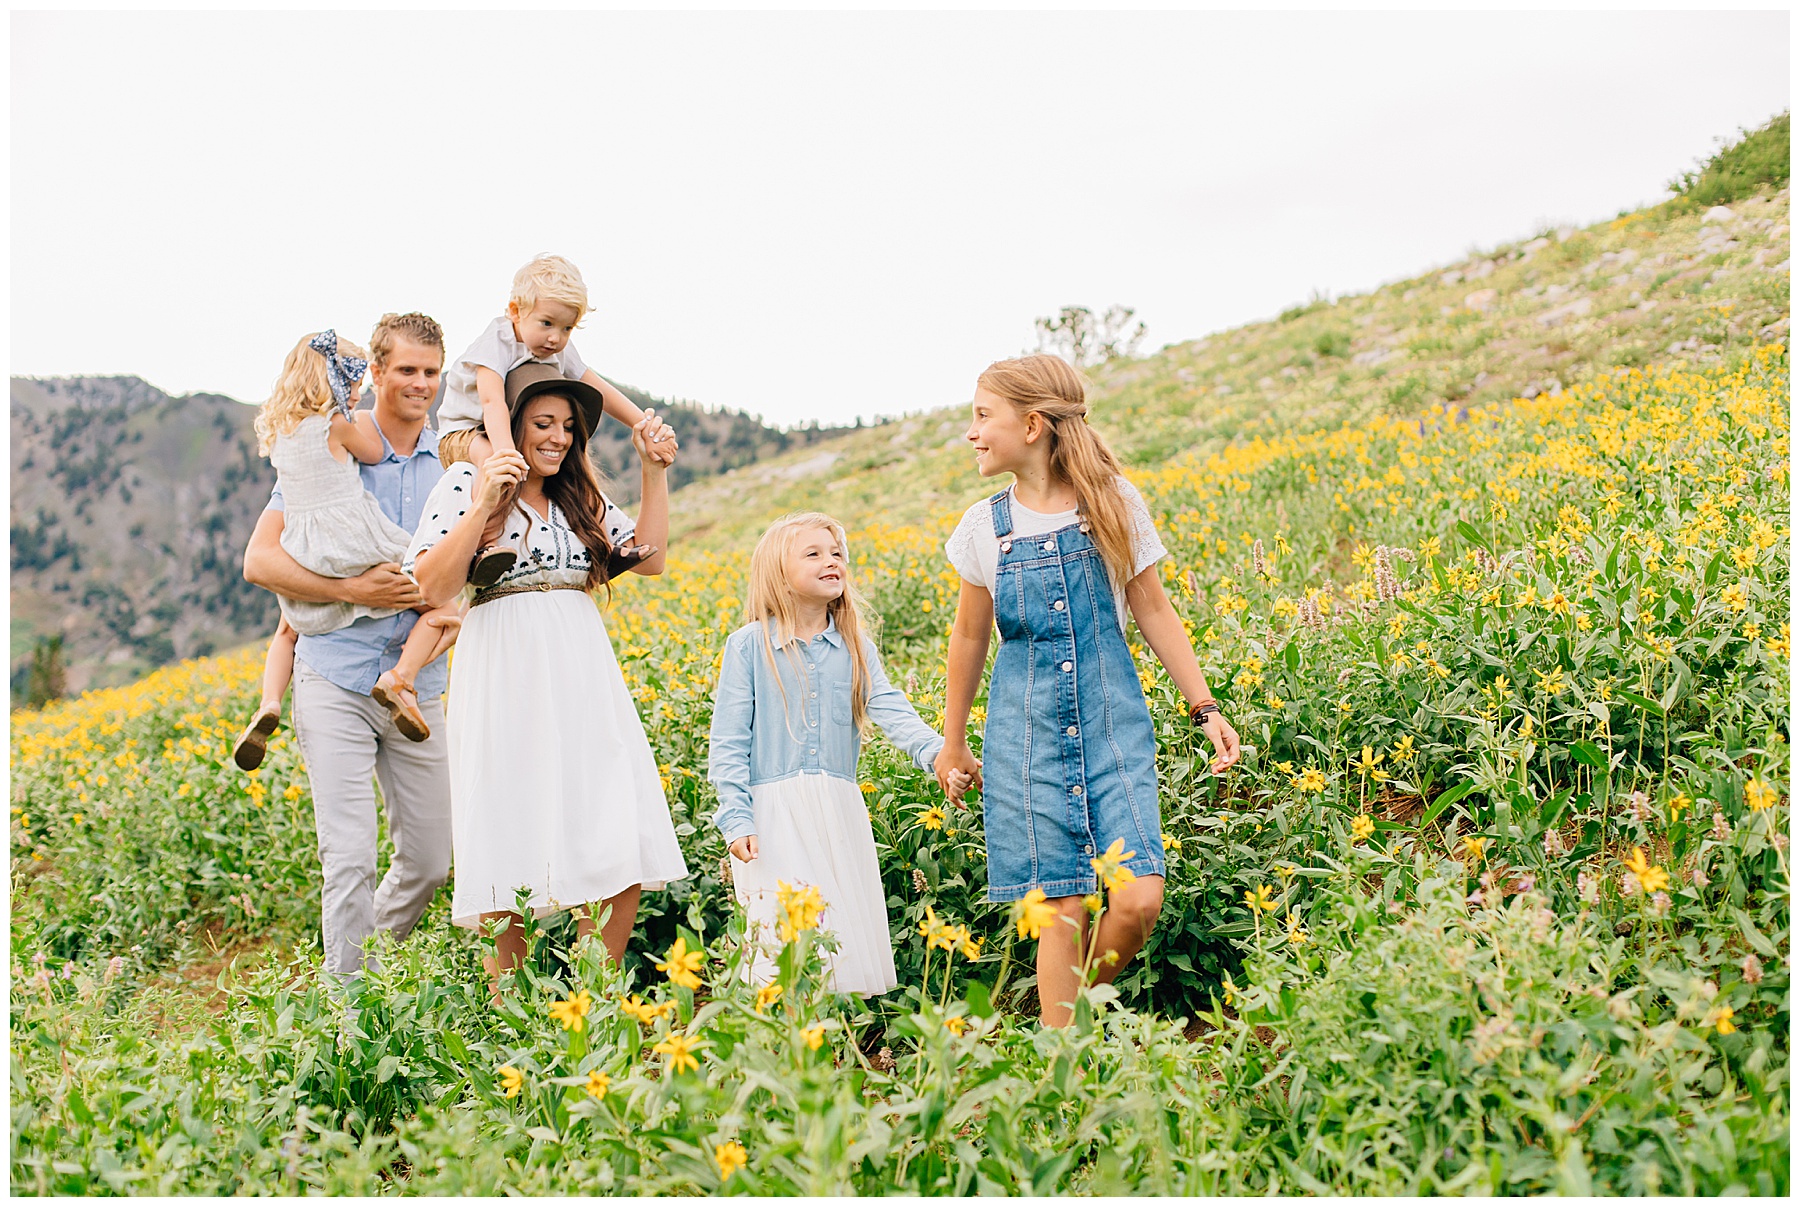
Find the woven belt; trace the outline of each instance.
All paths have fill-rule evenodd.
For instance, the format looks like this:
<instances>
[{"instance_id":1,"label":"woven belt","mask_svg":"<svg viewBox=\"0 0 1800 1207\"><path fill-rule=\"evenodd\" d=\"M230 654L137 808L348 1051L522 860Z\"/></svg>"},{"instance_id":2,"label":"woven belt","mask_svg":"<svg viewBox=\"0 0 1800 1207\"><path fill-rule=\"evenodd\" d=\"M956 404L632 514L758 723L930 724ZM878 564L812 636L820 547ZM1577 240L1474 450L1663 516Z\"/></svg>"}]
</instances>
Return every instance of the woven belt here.
<instances>
[{"instance_id":1,"label":"woven belt","mask_svg":"<svg viewBox=\"0 0 1800 1207\"><path fill-rule=\"evenodd\" d=\"M585 583L538 583L534 584L507 584L497 585L477 592L469 603L471 608L496 599L518 594L559 590L569 590L586 591Z\"/></svg>"}]
</instances>

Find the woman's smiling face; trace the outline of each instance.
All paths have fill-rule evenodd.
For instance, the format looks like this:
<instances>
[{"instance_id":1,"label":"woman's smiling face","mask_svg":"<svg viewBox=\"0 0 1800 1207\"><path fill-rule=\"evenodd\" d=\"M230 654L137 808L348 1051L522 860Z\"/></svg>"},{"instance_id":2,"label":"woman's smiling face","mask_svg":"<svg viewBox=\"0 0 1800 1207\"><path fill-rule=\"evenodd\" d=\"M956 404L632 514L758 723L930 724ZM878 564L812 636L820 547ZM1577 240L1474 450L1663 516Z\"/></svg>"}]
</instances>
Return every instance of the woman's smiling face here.
<instances>
[{"instance_id":1,"label":"woman's smiling face","mask_svg":"<svg viewBox=\"0 0 1800 1207\"><path fill-rule=\"evenodd\" d=\"M575 422L571 400L561 395L545 394L530 399L525 406L519 449L533 475L542 478L554 477L561 469L564 460L575 442Z\"/></svg>"}]
</instances>

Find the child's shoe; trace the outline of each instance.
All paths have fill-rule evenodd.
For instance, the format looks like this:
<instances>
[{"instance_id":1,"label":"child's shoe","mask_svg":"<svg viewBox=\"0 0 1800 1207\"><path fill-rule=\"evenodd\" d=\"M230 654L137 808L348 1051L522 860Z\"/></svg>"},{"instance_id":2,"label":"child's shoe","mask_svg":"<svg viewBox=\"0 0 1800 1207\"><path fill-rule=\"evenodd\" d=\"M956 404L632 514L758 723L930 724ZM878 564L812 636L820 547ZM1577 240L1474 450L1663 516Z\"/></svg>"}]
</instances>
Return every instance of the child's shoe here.
<instances>
[{"instance_id":1,"label":"child's shoe","mask_svg":"<svg viewBox=\"0 0 1800 1207\"><path fill-rule=\"evenodd\" d=\"M403 736L414 742L423 742L429 739L430 731L425 721L412 683L401 679L393 669L381 675L370 694L375 701L388 709L396 726Z\"/></svg>"},{"instance_id":2,"label":"child's shoe","mask_svg":"<svg viewBox=\"0 0 1800 1207\"><path fill-rule=\"evenodd\" d=\"M268 738L279 728L280 711L278 706L264 705L253 718L250 724L239 737L233 751L233 760L242 770L249 771L257 769L263 761L266 754Z\"/></svg>"},{"instance_id":3,"label":"child's shoe","mask_svg":"<svg viewBox=\"0 0 1800 1207\"><path fill-rule=\"evenodd\" d=\"M471 562L468 580L469 585L478 588L486 588L493 585L515 565L518 553L510 547L491 545L482 549Z\"/></svg>"},{"instance_id":4,"label":"child's shoe","mask_svg":"<svg viewBox=\"0 0 1800 1207\"><path fill-rule=\"evenodd\" d=\"M652 545L634 545L632 546L616 547L609 552L604 566L605 580L609 580L629 571L633 567L655 555L659 548Z\"/></svg>"}]
</instances>

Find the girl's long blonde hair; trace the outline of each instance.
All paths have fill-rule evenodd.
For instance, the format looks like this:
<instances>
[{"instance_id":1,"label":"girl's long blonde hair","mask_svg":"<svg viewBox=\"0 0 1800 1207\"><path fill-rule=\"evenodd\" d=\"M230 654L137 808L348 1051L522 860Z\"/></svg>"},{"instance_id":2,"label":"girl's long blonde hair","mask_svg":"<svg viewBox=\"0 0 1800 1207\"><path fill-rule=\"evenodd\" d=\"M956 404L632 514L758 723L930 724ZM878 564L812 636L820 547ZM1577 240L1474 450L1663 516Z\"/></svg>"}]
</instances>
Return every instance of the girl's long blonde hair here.
<instances>
[{"instance_id":1,"label":"girl's long blonde hair","mask_svg":"<svg viewBox=\"0 0 1800 1207\"><path fill-rule=\"evenodd\" d=\"M1083 378L1070 364L1055 355L1038 354L994 362L980 376L977 386L1012 404L1023 415L1040 414L1049 426L1051 472L1074 487L1080 513L1090 524L1094 541L1111 576L1121 587L1130 580L1134 566L1132 517L1118 481L1124 470L1099 433L1089 425Z\"/></svg>"},{"instance_id":2,"label":"girl's long blonde hair","mask_svg":"<svg viewBox=\"0 0 1800 1207\"><path fill-rule=\"evenodd\" d=\"M270 396L260 407L254 423L259 455L268 456L277 437L291 434L303 420L313 415L328 413L336 405L329 382L326 357L309 346L316 332L302 337L288 355ZM364 350L340 337L338 342L339 356L368 359Z\"/></svg>"},{"instance_id":3,"label":"girl's long blonde hair","mask_svg":"<svg viewBox=\"0 0 1800 1207\"><path fill-rule=\"evenodd\" d=\"M845 565L844 592L826 607L851 657L852 722L859 734L865 731L868 721L867 699L872 679L863 645L864 629L862 611L865 606L850 577L849 547L843 527L835 519L818 512L792 513L776 521L760 538L751 556L746 617L751 622L760 623L765 655L773 669L777 642L786 649L788 658L804 683L807 677L791 643L796 633L799 612L785 565L798 535L820 529L831 534L843 552ZM777 687L782 693L784 713L787 709L786 693L777 674Z\"/></svg>"}]
</instances>

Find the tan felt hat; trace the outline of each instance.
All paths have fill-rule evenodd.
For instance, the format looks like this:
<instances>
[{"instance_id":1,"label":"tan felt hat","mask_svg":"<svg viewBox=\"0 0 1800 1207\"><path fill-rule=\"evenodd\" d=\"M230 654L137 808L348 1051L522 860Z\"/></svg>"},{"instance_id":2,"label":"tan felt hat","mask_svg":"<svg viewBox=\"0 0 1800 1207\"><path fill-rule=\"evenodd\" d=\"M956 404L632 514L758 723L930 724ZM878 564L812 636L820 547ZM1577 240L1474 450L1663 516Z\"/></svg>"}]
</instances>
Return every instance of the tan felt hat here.
<instances>
[{"instance_id":1,"label":"tan felt hat","mask_svg":"<svg viewBox=\"0 0 1800 1207\"><path fill-rule=\"evenodd\" d=\"M505 393L509 414L516 415L521 407L535 397L545 394L559 394L569 398L580 408L590 435L595 431L603 413L603 397L598 390L584 382L565 378L555 364L534 360L524 360L512 368L505 377Z\"/></svg>"}]
</instances>

